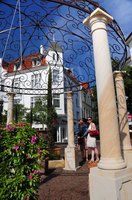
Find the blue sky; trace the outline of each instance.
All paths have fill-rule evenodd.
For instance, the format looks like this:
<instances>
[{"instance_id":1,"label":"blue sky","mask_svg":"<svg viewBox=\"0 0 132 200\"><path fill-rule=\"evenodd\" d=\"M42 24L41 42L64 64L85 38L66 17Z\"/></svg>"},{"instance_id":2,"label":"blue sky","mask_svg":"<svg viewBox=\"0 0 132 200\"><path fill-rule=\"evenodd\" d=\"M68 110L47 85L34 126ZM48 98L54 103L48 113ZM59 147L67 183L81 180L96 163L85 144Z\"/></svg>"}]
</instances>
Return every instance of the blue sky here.
<instances>
[{"instance_id":1,"label":"blue sky","mask_svg":"<svg viewBox=\"0 0 132 200\"><path fill-rule=\"evenodd\" d=\"M126 38L130 33L131 31L132 33L132 0L94 0L96 1L108 12L112 15L117 22L118 24L121 28Z\"/></svg>"}]
</instances>

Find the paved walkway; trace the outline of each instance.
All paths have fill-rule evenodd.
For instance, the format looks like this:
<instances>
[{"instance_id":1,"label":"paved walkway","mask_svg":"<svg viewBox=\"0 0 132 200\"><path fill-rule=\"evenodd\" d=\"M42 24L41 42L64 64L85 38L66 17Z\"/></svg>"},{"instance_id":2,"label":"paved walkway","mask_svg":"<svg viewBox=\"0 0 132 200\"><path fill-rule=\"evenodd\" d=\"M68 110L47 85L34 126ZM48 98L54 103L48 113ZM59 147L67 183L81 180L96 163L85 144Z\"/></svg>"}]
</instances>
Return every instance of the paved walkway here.
<instances>
[{"instance_id":1,"label":"paved walkway","mask_svg":"<svg viewBox=\"0 0 132 200\"><path fill-rule=\"evenodd\" d=\"M60 168L52 170L50 169L47 174L42 174L42 180L39 189L39 194L40 200L89 200L88 181L89 168L87 163L82 163L82 166L76 171L67 171Z\"/></svg>"},{"instance_id":2,"label":"paved walkway","mask_svg":"<svg viewBox=\"0 0 132 200\"><path fill-rule=\"evenodd\" d=\"M39 189L39 194L40 200L89 200L88 181L89 171L88 162L83 162L85 163L80 163L81 167L76 171L68 171L61 169L63 168L52 169L48 170L48 172L47 174L43 174L42 172L42 180ZM65 149L66 145L60 145L62 151L61 154L62 158L64 155L64 147ZM81 154L79 151L79 156L81 159ZM97 142L98 147L99 149L99 142Z\"/></svg>"}]
</instances>

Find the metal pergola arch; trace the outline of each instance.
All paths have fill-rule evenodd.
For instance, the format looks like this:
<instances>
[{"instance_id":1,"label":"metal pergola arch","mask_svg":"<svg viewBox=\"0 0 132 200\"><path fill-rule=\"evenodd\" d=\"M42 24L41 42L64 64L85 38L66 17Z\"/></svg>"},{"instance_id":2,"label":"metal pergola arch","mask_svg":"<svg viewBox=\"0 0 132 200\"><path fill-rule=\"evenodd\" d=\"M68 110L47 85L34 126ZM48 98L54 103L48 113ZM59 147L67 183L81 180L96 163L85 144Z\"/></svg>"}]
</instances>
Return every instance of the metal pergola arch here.
<instances>
[{"instance_id":1,"label":"metal pergola arch","mask_svg":"<svg viewBox=\"0 0 132 200\"><path fill-rule=\"evenodd\" d=\"M88 82L91 89L95 83L94 66L94 62L92 57L93 53L91 36L90 33L90 29L86 27L82 24L83 19L98 7L106 11L106 10L99 5L99 3L89 0L84 1L82 0L78 1L66 0L41 0L17 1L15 0L11 2L7 0L8 1L1 1L0 16L1 27L0 34L1 47L0 50L0 56L5 62L10 63L12 60L29 55L30 54L39 51L39 46L40 42L44 42L45 47L52 46L53 35L55 37L55 41L62 49L64 54L64 58L62 62L62 66L73 70L75 78L77 78L79 82ZM116 69L122 70L124 66L125 61L127 57L127 53L126 49L125 40L122 30L114 19L113 21L108 27L108 32L110 40L111 59L117 62L117 65L115 65L113 70ZM28 88L24 87L22 88L17 88L22 90L21 94L29 94L40 95L42 90L44 91L48 90L42 87L36 89ZM21 14L21 23L22 45L22 55L18 53L19 45L18 31L20 28L19 19L19 14ZM10 80L10 76L9 74L6 76L1 76L1 84L3 89L5 87L17 89L13 85L11 81L8 81L8 85L3 85L6 78ZM21 6L16 8L16 13L14 25L9 28L10 22L17 2ZM9 31L10 29L10 33L9 40L7 46L8 47L5 51L4 57L2 57L4 50L6 38L8 37ZM73 87L76 92L80 89L76 83ZM16 71L14 74L14 78L20 72ZM5 9L9 10L9 13L5 12ZM58 34L61 37L57 37ZM44 37L44 40L41 38ZM68 88L71 90L71 87ZM33 73L33 72L29 69Z\"/></svg>"}]
</instances>

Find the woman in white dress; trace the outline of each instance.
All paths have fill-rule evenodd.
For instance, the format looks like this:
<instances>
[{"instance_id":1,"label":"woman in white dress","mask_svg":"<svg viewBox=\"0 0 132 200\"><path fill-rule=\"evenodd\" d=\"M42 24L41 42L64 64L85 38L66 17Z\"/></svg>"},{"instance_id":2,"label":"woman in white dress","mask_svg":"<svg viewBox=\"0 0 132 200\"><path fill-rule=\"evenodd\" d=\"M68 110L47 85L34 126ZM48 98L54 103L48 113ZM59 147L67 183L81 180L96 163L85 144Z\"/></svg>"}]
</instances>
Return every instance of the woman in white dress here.
<instances>
[{"instance_id":1,"label":"woman in white dress","mask_svg":"<svg viewBox=\"0 0 132 200\"><path fill-rule=\"evenodd\" d=\"M91 131L95 131L96 130L96 126L95 125L92 121L92 118L91 117L89 118L88 119L89 126L88 129L87 144L89 150L91 150L91 158L90 163L94 162L94 153L96 155L96 159L95 162L98 162L99 160L99 155L98 150L96 144L96 138L95 137L91 137L89 133Z\"/></svg>"}]
</instances>

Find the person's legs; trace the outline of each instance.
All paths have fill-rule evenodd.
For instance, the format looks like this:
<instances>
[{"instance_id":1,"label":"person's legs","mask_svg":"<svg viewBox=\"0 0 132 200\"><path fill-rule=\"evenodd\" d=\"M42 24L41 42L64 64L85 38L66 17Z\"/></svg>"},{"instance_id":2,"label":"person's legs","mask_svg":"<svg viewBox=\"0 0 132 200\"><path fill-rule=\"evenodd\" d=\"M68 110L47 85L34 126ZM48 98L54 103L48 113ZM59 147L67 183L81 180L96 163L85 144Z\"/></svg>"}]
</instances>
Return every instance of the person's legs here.
<instances>
[{"instance_id":1,"label":"person's legs","mask_svg":"<svg viewBox=\"0 0 132 200\"><path fill-rule=\"evenodd\" d=\"M95 150L96 160L97 163L99 160L99 152L96 146Z\"/></svg>"},{"instance_id":2,"label":"person's legs","mask_svg":"<svg viewBox=\"0 0 132 200\"><path fill-rule=\"evenodd\" d=\"M87 141L87 137L85 137L84 140L84 156L86 160L87 162L88 160L88 152Z\"/></svg>"},{"instance_id":3,"label":"person's legs","mask_svg":"<svg viewBox=\"0 0 132 200\"><path fill-rule=\"evenodd\" d=\"M84 158L84 152L83 145L80 145L81 157L83 161Z\"/></svg>"},{"instance_id":4,"label":"person's legs","mask_svg":"<svg viewBox=\"0 0 132 200\"><path fill-rule=\"evenodd\" d=\"M94 162L94 158L95 148L90 148L91 150L91 160L89 161Z\"/></svg>"},{"instance_id":5,"label":"person's legs","mask_svg":"<svg viewBox=\"0 0 132 200\"><path fill-rule=\"evenodd\" d=\"M88 149L89 148L85 149L85 151L86 161L88 161Z\"/></svg>"}]
</instances>

